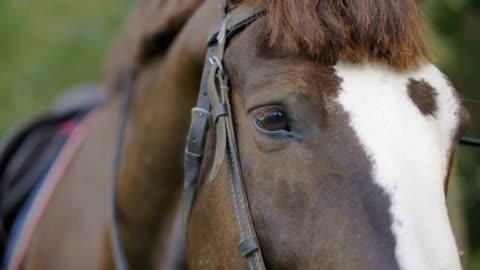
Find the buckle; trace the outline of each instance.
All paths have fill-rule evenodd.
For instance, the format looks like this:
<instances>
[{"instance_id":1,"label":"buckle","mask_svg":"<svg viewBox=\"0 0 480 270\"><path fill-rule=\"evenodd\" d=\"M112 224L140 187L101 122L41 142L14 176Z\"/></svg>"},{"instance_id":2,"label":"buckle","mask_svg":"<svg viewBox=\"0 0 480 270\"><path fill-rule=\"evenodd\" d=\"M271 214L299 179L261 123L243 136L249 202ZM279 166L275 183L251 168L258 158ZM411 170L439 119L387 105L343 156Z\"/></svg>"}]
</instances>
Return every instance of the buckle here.
<instances>
[{"instance_id":1,"label":"buckle","mask_svg":"<svg viewBox=\"0 0 480 270\"><path fill-rule=\"evenodd\" d=\"M210 124L212 116L210 112L204 109L199 107L192 108L192 117L191 124L186 147L185 151L186 155L197 159L203 157L203 140L205 139L205 135L207 131L208 125Z\"/></svg>"},{"instance_id":2,"label":"buckle","mask_svg":"<svg viewBox=\"0 0 480 270\"><path fill-rule=\"evenodd\" d=\"M195 107L193 108L192 109L192 122L195 121L195 117L199 117L202 118L206 116L208 119L209 123L211 119L211 113L205 109L199 107Z\"/></svg>"},{"instance_id":3,"label":"buckle","mask_svg":"<svg viewBox=\"0 0 480 270\"><path fill-rule=\"evenodd\" d=\"M213 67L214 64L218 65L217 66L217 70L222 77L226 74L222 61L217 57L219 56L214 56L211 58L209 58L209 61Z\"/></svg>"}]
</instances>

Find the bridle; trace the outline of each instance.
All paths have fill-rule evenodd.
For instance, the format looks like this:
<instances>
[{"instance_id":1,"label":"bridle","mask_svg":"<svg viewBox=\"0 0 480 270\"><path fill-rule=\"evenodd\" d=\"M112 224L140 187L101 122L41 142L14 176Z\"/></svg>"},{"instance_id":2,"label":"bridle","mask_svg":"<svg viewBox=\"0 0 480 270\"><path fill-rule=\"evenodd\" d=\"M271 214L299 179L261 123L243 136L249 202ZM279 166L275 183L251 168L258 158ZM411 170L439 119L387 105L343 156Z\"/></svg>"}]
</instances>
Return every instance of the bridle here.
<instances>
[{"instance_id":1,"label":"bridle","mask_svg":"<svg viewBox=\"0 0 480 270\"><path fill-rule=\"evenodd\" d=\"M244 185L244 181L234 130L232 107L230 101L230 90L229 79L223 64L223 58L227 43L234 35L266 13L263 8L241 7L230 10L229 1L225 0L220 22L215 25L208 39L208 49L202 75L201 84L196 106L192 110L192 118L185 151L184 164L184 191L182 199L182 230L185 247L188 221L195 199L205 143L209 128L216 126L216 145L215 156L209 178L214 180L226 156L228 170L230 189L240 241L237 247L240 255L246 259L250 269L266 269L251 217ZM121 160L121 152L125 130L132 85L134 77L132 73L124 83L124 92L121 101L122 110L120 117L121 121L116 146L116 153L114 161L114 172L112 176L112 204L111 241L114 260L116 268L122 270L129 270L128 265L120 239L120 235L118 227L119 220L116 197L115 193Z\"/></svg>"},{"instance_id":2,"label":"bridle","mask_svg":"<svg viewBox=\"0 0 480 270\"><path fill-rule=\"evenodd\" d=\"M216 126L216 145L215 156L209 179L213 180L217 174L225 157L227 161L231 198L233 203L235 217L239 233L240 241L237 247L242 257L246 258L250 269L265 269L264 262L250 214L239 155L232 116L232 107L230 101L230 89L228 75L223 66L223 60L226 44L231 37L264 14L264 10L259 8L241 7L229 12L228 5L225 5L224 13L219 24L214 29L208 40L208 50L204 66L201 85L196 107L192 111L192 119L185 152L184 177L184 186L185 190L183 200L184 204L183 235L186 236L188 220L194 201L206 137L209 126Z\"/></svg>"},{"instance_id":3,"label":"bridle","mask_svg":"<svg viewBox=\"0 0 480 270\"><path fill-rule=\"evenodd\" d=\"M208 39L208 49L204 65L199 93L196 106L192 110L191 123L186 145L184 161L184 191L182 199L182 229L185 248L188 223L189 218L195 199L205 143L209 128L215 126L216 130L216 137L215 156L208 180L214 180L226 156L230 190L236 223L238 228L240 241L237 247L240 255L246 259L250 270L265 269L265 265L250 213L234 128L232 108L230 101L230 88L228 75L223 65L223 58L227 43L234 35L265 14L265 10L261 8L245 7L241 6L230 11L229 1L225 0L220 21L214 27ZM116 269L123 270L129 269L120 238L118 227L119 220L116 197L117 183L121 158L121 153L129 108L131 89L133 87L134 75L132 71L123 84L121 104L120 125L116 145L116 152L114 162L114 171L112 175L112 218L110 231L113 255ZM462 138L461 144L480 147L480 140L469 138Z\"/></svg>"},{"instance_id":4,"label":"bridle","mask_svg":"<svg viewBox=\"0 0 480 270\"><path fill-rule=\"evenodd\" d=\"M460 143L461 145L477 147L480 147L480 139L478 139L467 137L463 137L462 139L461 137Z\"/></svg>"}]
</instances>

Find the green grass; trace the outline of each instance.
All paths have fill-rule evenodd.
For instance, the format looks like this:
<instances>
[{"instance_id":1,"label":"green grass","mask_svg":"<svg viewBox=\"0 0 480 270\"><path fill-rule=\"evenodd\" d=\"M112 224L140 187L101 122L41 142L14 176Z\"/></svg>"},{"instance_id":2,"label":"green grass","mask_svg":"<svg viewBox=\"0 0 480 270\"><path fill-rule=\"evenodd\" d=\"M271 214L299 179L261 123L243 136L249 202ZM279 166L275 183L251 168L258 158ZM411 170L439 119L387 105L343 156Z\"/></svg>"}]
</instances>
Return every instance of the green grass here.
<instances>
[{"instance_id":1,"label":"green grass","mask_svg":"<svg viewBox=\"0 0 480 270\"><path fill-rule=\"evenodd\" d=\"M67 0L1 0L0 5L0 134L20 120L45 109L54 97L67 87L86 81L99 81L104 60L114 37L119 30L133 1L128 0L85 0L81 1Z\"/></svg>"}]
</instances>

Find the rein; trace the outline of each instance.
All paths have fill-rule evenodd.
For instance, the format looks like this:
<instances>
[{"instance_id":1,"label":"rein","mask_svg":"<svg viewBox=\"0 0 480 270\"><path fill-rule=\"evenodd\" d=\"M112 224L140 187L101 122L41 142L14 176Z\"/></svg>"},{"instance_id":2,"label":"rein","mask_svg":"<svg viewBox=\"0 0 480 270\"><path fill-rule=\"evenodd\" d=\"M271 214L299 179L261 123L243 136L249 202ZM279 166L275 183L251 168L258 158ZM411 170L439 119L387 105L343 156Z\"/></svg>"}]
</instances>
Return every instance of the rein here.
<instances>
[{"instance_id":1,"label":"rein","mask_svg":"<svg viewBox=\"0 0 480 270\"><path fill-rule=\"evenodd\" d=\"M215 25L208 39L208 48L204 65L199 93L196 106L192 110L191 122L185 151L184 166L184 191L182 197L182 232L184 245L186 249L188 222L195 199L205 143L209 128L215 126L216 130L216 143L214 160L208 180L213 181L218 173L226 156L231 196L234 207L234 213L239 233L240 241L237 248L241 256L246 259L251 270L265 269L265 265L253 224L248 204L233 122L233 115L230 100L230 88L228 75L223 65L223 58L227 43L234 35L265 14L265 10L261 8L239 7L233 10L229 9L228 0L225 0L221 21ZM119 227L119 219L116 196L117 184L122 157L122 149L135 73L130 72L123 83L121 95L119 132L116 142L115 156L113 165L111 206L112 210L110 232L110 237L115 268L121 270L129 270L128 264L121 241ZM465 137L461 139L460 144L471 146L480 147L480 140Z\"/></svg>"},{"instance_id":2,"label":"rein","mask_svg":"<svg viewBox=\"0 0 480 270\"><path fill-rule=\"evenodd\" d=\"M118 180L122 158L122 152L127 124L128 114L130 107L132 91L135 78L135 74L133 71L129 71L125 76L121 84L120 111L118 133L115 143L115 154L113 162L113 170L111 182L112 187L111 196L111 210L110 235L110 240L112 251L112 253L115 269L120 270L129 270L128 264L122 244L119 229L119 218L116 193L118 185Z\"/></svg>"}]
</instances>

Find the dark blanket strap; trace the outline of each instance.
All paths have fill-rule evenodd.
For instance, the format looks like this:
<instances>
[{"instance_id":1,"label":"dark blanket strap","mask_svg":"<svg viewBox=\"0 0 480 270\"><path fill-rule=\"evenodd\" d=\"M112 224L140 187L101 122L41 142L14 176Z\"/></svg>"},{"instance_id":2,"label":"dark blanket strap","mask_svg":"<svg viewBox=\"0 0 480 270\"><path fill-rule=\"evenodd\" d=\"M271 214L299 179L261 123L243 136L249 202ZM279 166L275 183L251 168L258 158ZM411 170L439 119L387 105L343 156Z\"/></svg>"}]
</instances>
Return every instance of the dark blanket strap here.
<instances>
[{"instance_id":1,"label":"dark blanket strap","mask_svg":"<svg viewBox=\"0 0 480 270\"><path fill-rule=\"evenodd\" d=\"M56 158L68 136L61 131L63 124L71 122L78 122L92 109L99 103L94 101L93 103L83 104L72 108L50 112L33 119L14 131L2 141L0 148L0 255L4 254L10 231L17 214L30 194L42 177L50 167Z\"/></svg>"}]
</instances>

